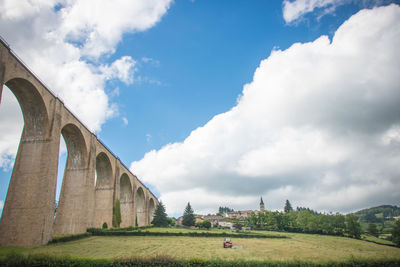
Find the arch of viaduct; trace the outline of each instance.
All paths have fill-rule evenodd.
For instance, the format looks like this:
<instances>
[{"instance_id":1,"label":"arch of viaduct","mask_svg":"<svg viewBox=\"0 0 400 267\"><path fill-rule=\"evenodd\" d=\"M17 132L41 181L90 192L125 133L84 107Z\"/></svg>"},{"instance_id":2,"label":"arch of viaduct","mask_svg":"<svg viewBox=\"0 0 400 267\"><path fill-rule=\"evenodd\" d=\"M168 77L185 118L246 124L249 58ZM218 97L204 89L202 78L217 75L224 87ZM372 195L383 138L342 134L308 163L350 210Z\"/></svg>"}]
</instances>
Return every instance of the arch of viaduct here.
<instances>
[{"instance_id":1,"label":"arch of viaduct","mask_svg":"<svg viewBox=\"0 0 400 267\"><path fill-rule=\"evenodd\" d=\"M120 199L121 214L122 220L121 227L133 225L137 222L140 227L150 224L158 200L120 160L90 131L64 105L17 57L5 42L0 39L0 102L4 84L12 91L19 103L23 114L24 124L0 224L0 245L15 246L28 246L46 244L54 234L72 234L85 232L89 227L101 227L104 222L111 227L113 207L117 199ZM54 219L55 200L60 140L61 135L65 140L68 154L56 217Z\"/></svg>"}]
</instances>

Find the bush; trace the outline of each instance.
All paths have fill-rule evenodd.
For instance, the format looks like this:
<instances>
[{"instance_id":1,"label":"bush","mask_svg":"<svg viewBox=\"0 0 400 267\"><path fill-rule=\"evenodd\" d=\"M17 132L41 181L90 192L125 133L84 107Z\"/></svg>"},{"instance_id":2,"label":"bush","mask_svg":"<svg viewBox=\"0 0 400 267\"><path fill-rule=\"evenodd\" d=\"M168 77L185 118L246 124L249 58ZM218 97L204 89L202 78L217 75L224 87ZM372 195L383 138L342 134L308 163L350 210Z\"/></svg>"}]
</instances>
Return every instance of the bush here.
<instances>
[{"instance_id":1,"label":"bush","mask_svg":"<svg viewBox=\"0 0 400 267\"><path fill-rule=\"evenodd\" d=\"M105 221L102 226L102 229L107 229L108 227L107 223Z\"/></svg>"},{"instance_id":2,"label":"bush","mask_svg":"<svg viewBox=\"0 0 400 267\"><path fill-rule=\"evenodd\" d=\"M53 238L48 244L56 243L65 242L76 240L88 237L90 237L92 234L88 232L84 233L78 234L62 235L56 236L58 235L53 236Z\"/></svg>"},{"instance_id":3,"label":"bush","mask_svg":"<svg viewBox=\"0 0 400 267\"><path fill-rule=\"evenodd\" d=\"M392 230L392 231L391 235L392 234L391 238L394 243L398 246L400 247L400 221L398 221L400 220L396 221Z\"/></svg>"},{"instance_id":4,"label":"bush","mask_svg":"<svg viewBox=\"0 0 400 267\"><path fill-rule=\"evenodd\" d=\"M203 228L210 229L211 227L211 222L209 220L205 220L202 222Z\"/></svg>"},{"instance_id":5,"label":"bush","mask_svg":"<svg viewBox=\"0 0 400 267\"><path fill-rule=\"evenodd\" d=\"M263 261L245 261L241 260L237 261L227 261L212 259L211 260L199 259L180 260L167 256L160 256L149 258L138 257L114 259L90 259L66 257L47 255L30 255L26 256L19 254L13 253L8 255L4 258L0 258L0 266L19 266L23 267L30 266L48 266L46 267L59 266L67 267L77 266L81 267L88 266L100 267L113 266L123 267L124 266L163 266L167 267L172 266L176 267L183 266L207 266L211 267L226 266L297 266L306 266L310 267L317 266L331 266L329 267L339 266L343 267L348 266L400 266L400 260L380 259L382 260L366 259L361 260L353 259L342 262L324 262L296 261L273 261L269 260Z\"/></svg>"},{"instance_id":6,"label":"bush","mask_svg":"<svg viewBox=\"0 0 400 267\"><path fill-rule=\"evenodd\" d=\"M87 232L91 233L94 236L180 236L203 237L226 237L228 233L222 232L223 233L217 232L184 232L186 233L178 232L159 232L141 231L146 227L137 228L133 231L129 231L122 229L117 228L113 229L106 230L98 228L88 228ZM287 236L281 235L273 235L271 234L267 235L263 235L247 233L230 233L231 236L237 238L288 238Z\"/></svg>"},{"instance_id":7,"label":"bush","mask_svg":"<svg viewBox=\"0 0 400 267\"><path fill-rule=\"evenodd\" d=\"M367 232L373 236L378 237L379 234L376 224L372 223L369 223L368 227Z\"/></svg>"}]
</instances>

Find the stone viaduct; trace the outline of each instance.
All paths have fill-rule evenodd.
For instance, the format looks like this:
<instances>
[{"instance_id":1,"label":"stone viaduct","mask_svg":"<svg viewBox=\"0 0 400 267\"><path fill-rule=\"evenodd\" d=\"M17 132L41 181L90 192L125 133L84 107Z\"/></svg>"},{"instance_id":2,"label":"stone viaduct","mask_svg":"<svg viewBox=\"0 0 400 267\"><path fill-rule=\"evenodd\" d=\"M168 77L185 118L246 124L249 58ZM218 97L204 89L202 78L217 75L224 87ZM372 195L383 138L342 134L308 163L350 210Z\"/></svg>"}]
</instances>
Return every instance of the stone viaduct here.
<instances>
[{"instance_id":1,"label":"stone viaduct","mask_svg":"<svg viewBox=\"0 0 400 267\"><path fill-rule=\"evenodd\" d=\"M134 226L137 220L139 226L148 225L151 221L158 200L118 158L73 114L64 105L18 58L4 41L0 39L0 102L4 84L12 91L20 105L24 120L24 126L0 223L0 245L13 246L28 246L45 244L51 240L53 234L72 234L85 232L88 227L101 227L104 222L111 227L113 207L117 199L120 199L122 220L121 227ZM61 134L65 141L68 153L58 208L55 216L55 200L60 140Z\"/></svg>"}]
</instances>

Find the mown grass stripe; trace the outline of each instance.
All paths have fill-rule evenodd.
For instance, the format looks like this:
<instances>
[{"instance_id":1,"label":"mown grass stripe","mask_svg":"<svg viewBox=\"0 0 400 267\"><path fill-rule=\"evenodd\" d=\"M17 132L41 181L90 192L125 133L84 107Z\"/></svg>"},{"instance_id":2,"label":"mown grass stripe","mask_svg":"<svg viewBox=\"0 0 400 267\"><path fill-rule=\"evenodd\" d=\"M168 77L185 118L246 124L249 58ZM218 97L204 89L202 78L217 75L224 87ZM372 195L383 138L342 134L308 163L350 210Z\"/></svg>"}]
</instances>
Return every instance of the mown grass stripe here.
<instances>
[{"instance_id":1,"label":"mown grass stripe","mask_svg":"<svg viewBox=\"0 0 400 267\"><path fill-rule=\"evenodd\" d=\"M132 231L104 230L96 228L91 228L86 230L94 236L178 236L201 237L222 237L231 236L235 238L276 238L280 239L285 238L290 238L284 235L266 235L254 234L232 233L227 233L221 232L223 233L207 232L162 232L140 231Z\"/></svg>"}]
</instances>

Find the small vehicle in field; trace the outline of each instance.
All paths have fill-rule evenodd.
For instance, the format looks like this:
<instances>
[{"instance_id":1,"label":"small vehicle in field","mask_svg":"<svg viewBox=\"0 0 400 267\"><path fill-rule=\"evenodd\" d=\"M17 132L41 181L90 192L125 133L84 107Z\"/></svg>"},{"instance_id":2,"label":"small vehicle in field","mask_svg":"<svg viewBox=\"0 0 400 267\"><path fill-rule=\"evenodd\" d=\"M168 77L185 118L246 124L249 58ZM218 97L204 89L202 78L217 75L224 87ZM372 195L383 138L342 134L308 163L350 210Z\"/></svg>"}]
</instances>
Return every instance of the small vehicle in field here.
<instances>
[{"instance_id":1,"label":"small vehicle in field","mask_svg":"<svg viewBox=\"0 0 400 267\"><path fill-rule=\"evenodd\" d=\"M232 248L232 243L230 238L225 238L223 242L223 248Z\"/></svg>"}]
</instances>

